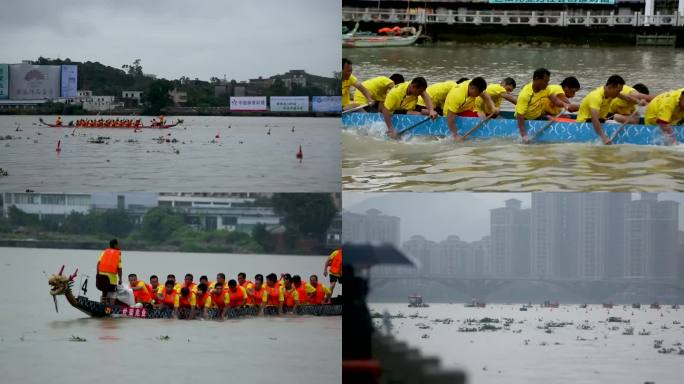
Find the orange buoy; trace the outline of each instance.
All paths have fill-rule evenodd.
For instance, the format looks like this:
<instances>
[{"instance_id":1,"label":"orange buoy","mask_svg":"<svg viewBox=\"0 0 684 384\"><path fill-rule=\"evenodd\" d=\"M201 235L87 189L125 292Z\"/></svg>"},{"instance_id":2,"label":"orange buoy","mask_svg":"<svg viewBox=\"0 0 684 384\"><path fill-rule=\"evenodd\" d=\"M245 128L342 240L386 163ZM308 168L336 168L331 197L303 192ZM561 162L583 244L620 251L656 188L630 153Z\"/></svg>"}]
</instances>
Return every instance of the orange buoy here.
<instances>
[{"instance_id":1,"label":"orange buoy","mask_svg":"<svg viewBox=\"0 0 684 384\"><path fill-rule=\"evenodd\" d=\"M296 158L300 160L300 163L303 158L303 153L301 145L300 144L299 149L296 155Z\"/></svg>"}]
</instances>

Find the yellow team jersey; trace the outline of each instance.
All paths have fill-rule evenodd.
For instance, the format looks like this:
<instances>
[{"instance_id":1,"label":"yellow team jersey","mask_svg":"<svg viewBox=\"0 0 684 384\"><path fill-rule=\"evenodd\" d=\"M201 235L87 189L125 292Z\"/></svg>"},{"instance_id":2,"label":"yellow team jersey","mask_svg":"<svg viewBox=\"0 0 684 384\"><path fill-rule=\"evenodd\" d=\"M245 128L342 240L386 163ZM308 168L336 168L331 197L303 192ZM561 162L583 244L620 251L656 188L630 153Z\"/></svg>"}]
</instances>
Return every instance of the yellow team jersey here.
<instances>
[{"instance_id":1,"label":"yellow team jersey","mask_svg":"<svg viewBox=\"0 0 684 384\"><path fill-rule=\"evenodd\" d=\"M515 110L515 116L524 116L525 119L531 120L540 118L544 112L544 100L549 98L548 88L539 91L535 93L531 82L523 87L519 93Z\"/></svg>"},{"instance_id":2,"label":"yellow team jersey","mask_svg":"<svg viewBox=\"0 0 684 384\"><path fill-rule=\"evenodd\" d=\"M442 108L449 91L459 85L454 81L445 81L443 82L435 83L427 87L426 92L430 97L432 101L434 108ZM425 102L421 96L418 97L417 105L425 107Z\"/></svg>"},{"instance_id":3,"label":"yellow team jersey","mask_svg":"<svg viewBox=\"0 0 684 384\"><path fill-rule=\"evenodd\" d=\"M119 274L115 273L98 272L98 274L104 275L107 276L111 285L117 285L118 283L118 275ZM120 257L119 260L118 268L122 268L122 262ZM104 252L103 251L98 261L101 262L104 254Z\"/></svg>"},{"instance_id":4,"label":"yellow team jersey","mask_svg":"<svg viewBox=\"0 0 684 384\"><path fill-rule=\"evenodd\" d=\"M561 107L555 105L549 97L542 100L544 112L551 115L558 115L561 111ZM548 85L546 89L548 92L548 96L564 96L565 92L562 87L563 86L556 84Z\"/></svg>"},{"instance_id":5,"label":"yellow team jersey","mask_svg":"<svg viewBox=\"0 0 684 384\"><path fill-rule=\"evenodd\" d=\"M655 97L649 104L646 110L645 117L645 124L657 124L659 120L673 124L677 124L684 120L684 110L679 107L679 101L682 96L682 92L684 92L684 88L679 89L663 93Z\"/></svg>"},{"instance_id":6,"label":"yellow team jersey","mask_svg":"<svg viewBox=\"0 0 684 384\"><path fill-rule=\"evenodd\" d=\"M636 109L636 104L629 101L619 98L615 98L610 102L609 112L611 113L625 115L631 115ZM635 89L624 84L622 91L620 93L624 96L630 95Z\"/></svg>"},{"instance_id":7,"label":"yellow team jersey","mask_svg":"<svg viewBox=\"0 0 684 384\"><path fill-rule=\"evenodd\" d=\"M498 84L491 84L487 86L485 91L490 97L497 108L500 108L503 99L502 95L508 92L502 85ZM490 114L489 107L482 98L478 97L476 101L475 108L476 112L481 112L486 114Z\"/></svg>"},{"instance_id":8,"label":"yellow team jersey","mask_svg":"<svg viewBox=\"0 0 684 384\"><path fill-rule=\"evenodd\" d=\"M450 90L444 103L443 111L443 115L447 117L448 112L457 113L474 110L476 101L480 97L476 98L468 96L468 91L470 80L461 83Z\"/></svg>"},{"instance_id":9,"label":"yellow team jersey","mask_svg":"<svg viewBox=\"0 0 684 384\"><path fill-rule=\"evenodd\" d=\"M582 100L576 121L581 122L591 121L591 110L594 109L599 111L599 118L604 119L606 118L609 112L610 104L614 98L609 98L605 97L604 86L600 86L592 91Z\"/></svg>"},{"instance_id":10,"label":"yellow team jersey","mask_svg":"<svg viewBox=\"0 0 684 384\"><path fill-rule=\"evenodd\" d=\"M364 81L362 84L370 93L374 101L378 101L380 102L384 101L388 90L394 86L394 82L389 78L384 76L380 76L375 78ZM363 93L357 90L354 94L354 103L362 105L369 103Z\"/></svg>"},{"instance_id":11,"label":"yellow team jersey","mask_svg":"<svg viewBox=\"0 0 684 384\"><path fill-rule=\"evenodd\" d=\"M342 80L342 105L343 107L349 104L350 104L351 100L350 95L350 87L355 84L357 83L357 79L354 75L350 75L349 79L345 80Z\"/></svg>"},{"instance_id":12,"label":"yellow team jersey","mask_svg":"<svg viewBox=\"0 0 684 384\"><path fill-rule=\"evenodd\" d=\"M410 111L414 110L417 102L418 96L408 95L407 93L410 82L405 82L398 85L389 91L386 96L384 103L385 108L391 113L397 110L403 110Z\"/></svg>"}]
</instances>

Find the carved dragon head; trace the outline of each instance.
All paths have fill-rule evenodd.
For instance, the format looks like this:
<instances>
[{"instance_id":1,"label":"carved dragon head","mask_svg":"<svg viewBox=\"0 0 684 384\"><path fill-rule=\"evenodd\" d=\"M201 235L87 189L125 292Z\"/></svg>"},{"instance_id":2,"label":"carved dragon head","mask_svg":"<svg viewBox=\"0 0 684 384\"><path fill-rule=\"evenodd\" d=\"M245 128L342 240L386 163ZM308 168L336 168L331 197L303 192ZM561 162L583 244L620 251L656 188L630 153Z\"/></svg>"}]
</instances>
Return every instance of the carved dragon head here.
<instances>
[{"instance_id":1,"label":"carved dragon head","mask_svg":"<svg viewBox=\"0 0 684 384\"><path fill-rule=\"evenodd\" d=\"M78 269L71 275L67 276L63 275L64 267L63 265L58 273L50 276L48 282L51 287L50 292L51 296L63 295L70 291L78 271Z\"/></svg>"}]
</instances>

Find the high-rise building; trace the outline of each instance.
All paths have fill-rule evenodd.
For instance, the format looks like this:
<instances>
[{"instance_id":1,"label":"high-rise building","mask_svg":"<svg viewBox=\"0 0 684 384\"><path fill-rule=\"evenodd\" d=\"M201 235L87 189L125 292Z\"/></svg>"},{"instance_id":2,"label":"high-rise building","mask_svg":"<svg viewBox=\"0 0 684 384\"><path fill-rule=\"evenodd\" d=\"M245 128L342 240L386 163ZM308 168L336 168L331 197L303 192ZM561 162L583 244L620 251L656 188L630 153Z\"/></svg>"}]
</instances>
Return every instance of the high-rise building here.
<instances>
[{"instance_id":1,"label":"high-rise building","mask_svg":"<svg viewBox=\"0 0 684 384\"><path fill-rule=\"evenodd\" d=\"M342 229L342 236L343 242L354 243L388 243L398 247L400 244L400 218L383 214L379 210L371 209L362 214L347 212L343 212L342 217L343 226Z\"/></svg>"},{"instance_id":2,"label":"high-rise building","mask_svg":"<svg viewBox=\"0 0 684 384\"><path fill-rule=\"evenodd\" d=\"M530 210L521 208L521 201L516 199L510 199L505 202L506 206L490 210L491 218L490 224L491 228L491 262L492 274L496 276L512 276L521 277L528 276L530 271L529 245L530 241Z\"/></svg>"},{"instance_id":3,"label":"high-rise building","mask_svg":"<svg viewBox=\"0 0 684 384\"><path fill-rule=\"evenodd\" d=\"M428 240L423 237L418 235L414 235L407 241L402 244L401 249L409 255L417 259L420 263L418 270L418 273L422 275L433 275L440 274L440 258L441 254L439 245L432 241Z\"/></svg>"},{"instance_id":4,"label":"high-rise building","mask_svg":"<svg viewBox=\"0 0 684 384\"><path fill-rule=\"evenodd\" d=\"M625 277L636 278L675 278L677 265L678 223L678 209L679 203L672 201L657 201L657 194L642 194L641 199L630 202L626 211L625 226L625 236L627 240L624 255Z\"/></svg>"},{"instance_id":5,"label":"high-rise building","mask_svg":"<svg viewBox=\"0 0 684 384\"><path fill-rule=\"evenodd\" d=\"M437 272L438 274L454 276L458 275L462 276L471 274L473 268L468 266L466 261L469 248L469 244L461 240L458 236L452 235L445 240L439 243L439 264Z\"/></svg>"}]
</instances>

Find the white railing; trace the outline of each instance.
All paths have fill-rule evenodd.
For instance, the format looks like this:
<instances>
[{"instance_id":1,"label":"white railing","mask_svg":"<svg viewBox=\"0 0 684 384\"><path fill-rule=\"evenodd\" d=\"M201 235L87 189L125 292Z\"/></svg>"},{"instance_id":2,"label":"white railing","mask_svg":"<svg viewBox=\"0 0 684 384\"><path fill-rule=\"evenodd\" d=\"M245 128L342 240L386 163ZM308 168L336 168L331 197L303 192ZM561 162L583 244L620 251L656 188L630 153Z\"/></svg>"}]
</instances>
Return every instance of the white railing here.
<instances>
[{"instance_id":1,"label":"white railing","mask_svg":"<svg viewBox=\"0 0 684 384\"><path fill-rule=\"evenodd\" d=\"M580 13L576 11L515 11L493 10L467 10L462 8L457 10L441 10L437 12L429 12L425 10L384 9L380 10L369 8L349 8L345 7L342 11L343 21L353 21L393 23L444 24L467 24L480 25L484 24L501 25L517 25L576 26L632 26L636 27L651 26L684 26L684 17L677 14L659 14L648 16L638 12L631 14L616 14L612 12L588 11Z\"/></svg>"}]
</instances>

